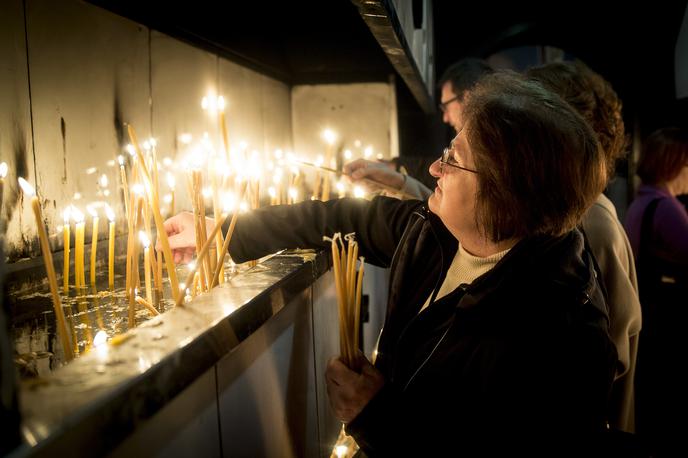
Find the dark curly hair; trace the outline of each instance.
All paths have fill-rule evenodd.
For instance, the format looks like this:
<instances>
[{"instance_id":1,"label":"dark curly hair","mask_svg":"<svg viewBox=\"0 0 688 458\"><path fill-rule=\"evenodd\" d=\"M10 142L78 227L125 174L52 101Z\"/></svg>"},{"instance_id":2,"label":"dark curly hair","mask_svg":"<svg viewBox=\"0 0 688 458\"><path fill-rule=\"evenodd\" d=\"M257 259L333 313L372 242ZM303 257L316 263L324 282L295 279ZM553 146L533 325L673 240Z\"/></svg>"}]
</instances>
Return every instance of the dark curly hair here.
<instances>
[{"instance_id":1,"label":"dark curly hair","mask_svg":"<svg viewBox=\"0 0 688 458\"><path fill-rule=\"evenodd\" d=\"M613 178L617 161L626 155L628 143L622 116L622 103L614 90L607 81L580 61L574 62L556 62L529 69L526 73L527 77L539 82L546 88L556 93L577 110L588 122L595 132L606 156L608 179Z\"/></svg>"},{"instance_id":2,"label":"dark curly hair","mask_svg":"<svg viewBox=\"0 0 688 458\"><path fill-rule=\"evenodd\" d=\"M688 164L688 130L676 127L665 127L654 132L645 140L638 165L637 174L645 184L655 185L667 183L677 177L684 166Z\"/></svg>"}]
</instances>

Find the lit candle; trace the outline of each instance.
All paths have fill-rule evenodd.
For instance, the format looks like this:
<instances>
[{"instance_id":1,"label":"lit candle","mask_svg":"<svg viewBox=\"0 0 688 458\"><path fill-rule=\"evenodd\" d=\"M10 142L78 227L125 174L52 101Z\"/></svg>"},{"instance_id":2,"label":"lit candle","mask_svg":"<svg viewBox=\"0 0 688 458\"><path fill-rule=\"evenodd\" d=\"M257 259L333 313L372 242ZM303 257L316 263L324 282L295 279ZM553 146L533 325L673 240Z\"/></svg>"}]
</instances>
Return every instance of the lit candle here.
<instances>
[{"instance_id":1,"label":"lit candle","mask_svg":"<svg viewBox=\"0 0 688 458\"><path fill-rule=\"evenodd\" d=\"M84 259L84 233L85 225L83 213L75 207L72 207L72 216L75 221L75 283L77 294L80 294L81 288L85 286Z\"/></svg>"},{"instance_id":2,"label":"lit candle","mask_svg":"<svg viewBox=\"0 0 688 458\"><path fill-rule=\"evenodd\" d=\"M168 171L166 177L168 185L170 189L171 196L170 203L170 216L173 216L175 213L175 178L173 174L169 172Z\"/></svg>"},{"instance_id":3,"label":"lit candle","mask_svg":"<svg viewBox=\"0 0 688 458\"><path fill-rule=\"evenodd\" d=\"M139 237L144 248L144 272L146 292L146 297L148 302L152 304L153 302L152 297L151 274L150 245L150 241L145 231L139 231Z\"/></svg>"},{"instance_id":4,"label":"lit candle","mask_svg":"<svg viewBox=\"0 0 688 458\"><path fill-rule=\"evenodd\" d=\"M8 169L7 163L5 162L1 162L0 165L0 212L2 209L3 198L4 190L4 179L7 175Z\"/></svg>"},{"instance_id":5,"label":"lit candle","mask_svg":"<svg viewBox=\"0 0 688 458\"><path fill-rule=\"evenodd\" d=\"M98 232L99 218L95 209L96 208L88 207L88 210L92 217L93 224L92 225L92 237L90 263L90 283L93 288L97 287L96 286L96 268L97 252Z\"/></svg>"},{"instance_id":6,"label":"lit candle","mask_svg":"<svg viewBox=\"0 0 688 458\"><path fill-rule=\"evenodd\" d=\"M338 192L339 198L342 198L346 196L346 192L344 183L343 183L342 180L338 181L336 185Z\"/></svg>"},{"instance_id":7,"label":"lit candle","mask_svg":"<svg viewBox=\"0 0 688 458\"><path fill-rule=\"evenodd\" d=\"M143 156L140 150L135 146L135 150L139 161L143 177L148 185L148 189L151 195L151 204L156 225L158 238L162 246L171 286L173 296L179 304L183 298L182 291L180 291L171 249L160 211L159 206L159 200L157 190L152 185L152 181L143 161ZM132 126L128 124L128 133L134 144L137 145L135 132Z\"/></svg>"},{"instance_id":8,"label":"lit candle","mask_svg":"<svg viewBox=\"0 0 688 458\"><path fill-rule=\"evenodd\" d=\"M121 155L118 156L118 161L120 165L120 172L123 191L125 202L125 211L128 217L130 217L129 210L129 192L126 174L124 167L124 157Z\"/></svg>"},{"instance_id":9,"label":"lit candle","mask_svg":"<svg viewBox=\"0 0 688 458\"><path fill-rule=\"evenodd\" d=\"M326 150L325 159L325 167L332 167L333 153L333 147L336 140L337 136L335 132L329 129L324 129L322 136L325 141L327 146ZM330 176L325 174L324 179L322 194L322 200L325 201L329 200L330 189L331 185Z\"/></svg>"},{"instance_id":10,"label":"lit candle","mask_svg":"<svg viewBox=\"0 0 688 458\"><path fill-rule=\"evenodd\" d=\"M53 301L54 310L56 317L56 322L63 347L66 360L71 360L73 357L73 352L68 337L68 333L63 309L62 309L54 266L46 229L43 223L42 213L39 201L34 189L27 181L20 177L19 183L25 195L31 198L31 204L33 209L43 257L47 273Z\"/></svg>"},{"instance_id":11,"label":"lit candle","mask_svg":"<svg viewBox=\"0 0 688 458\"><path fill-rule=\"evenodd\" d=\"M223 141L228 162L231 160L230 155L230 149L225 119L225 101L223 96L220 96L217 101L218 113L218 121L220 125Z\"/></svg>"},{"instance_id":12,"label":"lit candle","mask_svg":"<svg viewBox=\"0 0 688 458\"><path fill-rule=\"evenodd\" d=\"M111 207L106 206L106 214L109 221L108 253L108 282L109 288L112 292L114 289L114 266L115 244L115 214Z\"/></svg>"},{"instance_id":13,"label":"lit candle","mask_svg":"<svg viewBox=\"0 0 688 458\"><path fill-rule=\"evenodd\" d=\"M64 221L63 230L64 259L63 268L63 291L66 296L69 292L70 259L70 222L71 208L67 207L63 212L63 217Z\"/></svg>"}]
</instances>

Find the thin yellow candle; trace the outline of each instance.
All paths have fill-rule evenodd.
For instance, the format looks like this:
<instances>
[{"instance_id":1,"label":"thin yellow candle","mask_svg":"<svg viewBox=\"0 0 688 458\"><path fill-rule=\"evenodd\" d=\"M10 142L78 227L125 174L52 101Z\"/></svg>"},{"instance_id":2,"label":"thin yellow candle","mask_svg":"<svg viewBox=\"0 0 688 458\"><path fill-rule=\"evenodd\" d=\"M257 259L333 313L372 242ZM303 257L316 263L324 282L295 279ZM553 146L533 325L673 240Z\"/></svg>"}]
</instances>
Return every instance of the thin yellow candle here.
<instances>
[{"instance_id":1,"label":"thin yellow candle","mask_svg":"<svg viewBox=\"0 0 688 458\"><path fill-rule=\"evenodd\" d=\"M196 262L194 266L190 271L184 284L187 285L192 283L196 272L199 267L203 262L204 259L207 254L209 249L213 242L213 240L218 232L226 221L229 215L228 214L223 217L221 221L216 221L216 226L206 240L202 248L199 252L197 256ZM178 298L176 299L175 306L180 306L184 299L183 295L179 294Z\"/></svg>"},{"instance_id":2,"label":"thin yellow candle","mask_svg":"<svg viewBox=\"0 0 688 458\"><path fill-rule=\"evenodd\" d=\"M73 206L72 211L72 215L75 222L75 283L77 294L81 294L81 290L85 285L84 260L85 225L83 213Z\"/></svg>"},{"instance_id":3,"label":"thin yellow candle","mask_svg":"<svg viewBox=\"0 0 688 458\"><path fill-rule=\"evenodd\" d=\"M167 172L166 178L170 191L171 198L170 201L170 216L173 216L175 213L175 188L176 184L174 174Z\"/></svg>"},{"instance_id":4,"label":"thin yellow candle","mask_svg":"<svg viewBox=\"0 0 688 458\"><path fill-rule=\"evenodd\" d=\"M64 221L63 230L64 259L63 268L63 291L66 296L69 292L70 259L70 224L71 208L67 207L63 212L63 217Z\"/></svg>"},{"instance_id":5,"label":"thin yellow candle","mask_svg":"<svg viewBox=\"0 0 688 458\"><path fill-rule=\"evenodd\" d=\"M44 225L40 203L33 187L27 181L20 177L19 183L25 195L31 198L31 203L34 214L42 252L50 287L56 319L56 323L62 344L64 353L66 360L73 360L73 352L69 340L64 312L62 308L54 266L46 229Z\"/></svg>"},{"instance_id":6,"label":"thin yellow candle","mask_svg":"<svg viewBox=\"0 0 688 458\"><path fill-rule=\"evenodd\" d=\"M218 121L220 125L223 141L228 163L231 161L230 154L230 149L226 125L225 112L225 101L223 96L219 96L217 101L218 109Z\"/></svg>"},{"instance_id":7,"label":"thin yellow candle","mask_svg":"<svg viewBox=\"0 0 688 458\"><path fill-rule=\"evenodd\" d=\"M88 211L92 216L93 225L92 223L92 235L90 263L90 283L93 288L97 287L96 286L96 270L97 252L98 232L99 218L95 209L96 208L88 207Z\"/></svg>"},{"instance_id":8,"label":"thin yellow candle","mask_svg":"<svg viewBox=\"0 0 688 458\"><path fill-rule=\"evenodd\" d=\"M159 208L159 201L156 189L153 188L151 179L145 166L145 162L142 154L138 146L136 135L132 126L128 124L128 132L134 146L144 178L149 186L149 189L152 194L151 199L153 210L153 214L155 221L158 234L158 238L162 244L164 256L170 280L172 292L177 304L181 302L180 298L183 299L183 295L179 289L179 285L177 277L172 253L167 235Z\"/></svg>"},{"instance_id":9,"label":"thin yellow candle","mask_svg":"<svg viewBox=\"0 0 688 458\"><path fill-rule=\"evenodd\" d=\"M125 211L129 218L130 217L129 210L129 192L127 180L126 172L124 168L124 157L119 154L118 159L120 166L120 172L123 191L125 202Z\"/></svg>"},{"instance_id":10,"label":"thin yellow candle","mask_svg":"<svg viewBox=\"0 0 688 458\"><path fill-rule=\"evenodd\" d=\"M149 303L153 303L152 289L151 282L151 270L150 247L150 241L145 231L139 231L139 237L144 248L144 271L146 294L146 298Z\"/></svg>"},{"instance_id":11,"label":"thin yellow candle","mask_svg":"<svg viewBox=\"0 0 688 458\"><path fill-rule=\"evenodd\" d=\"M354 319L354 351L357 351L359 347L360 335L360 309L362 293L362 287L364 271L364 257L361 257L357 280L355 300Z\"/></svg>"},{"instance_id":12,"label":"thin yellow candle","mask_svg":"<svg viewBox=\"0 0 688 458\"><path fill-rule=\"evenodd\" d=\"M115 246L115 214L111 207L107 206L106 209L106 214L109 221L108 253L108 285L110 290L113 291L114 289L114 268Z\"/></svg>"},{"instance_id":13,"label":"thin yellow candle","mask_svg":"<svg viewBox=\"0 0 688 458\"><path fill-rule=\"evenodd\" d=\"M225 236L222 248L222 253L227 253L234 229L235 228L239 212L239 207L238 204L234 210L229 227ZM220 262L216 268L210 286L212 288L218 284L222 268L223 262ZM244 183L237 200L237 204L242 200L247 187L248 183ZM225 211L228 215L232 208L231 202L225 202ZM219 219L215 220L219 222Z\"/></svg>"}]
</instances>

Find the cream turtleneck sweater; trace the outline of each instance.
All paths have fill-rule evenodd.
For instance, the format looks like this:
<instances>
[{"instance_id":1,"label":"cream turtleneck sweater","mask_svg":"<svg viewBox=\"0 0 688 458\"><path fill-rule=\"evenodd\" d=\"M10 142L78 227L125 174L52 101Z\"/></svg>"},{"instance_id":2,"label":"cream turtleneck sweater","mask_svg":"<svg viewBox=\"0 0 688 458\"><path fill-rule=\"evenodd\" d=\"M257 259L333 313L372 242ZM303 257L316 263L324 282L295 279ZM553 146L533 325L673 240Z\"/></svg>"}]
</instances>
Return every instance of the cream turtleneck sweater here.
<instances>
[{"instance_id":1,"label":"cream turtleneck sweater","mask_svg":"<svg viewBox=\"0 0 688 458\"><path fill-rule=\"evenodd\" d=\"M448 270L445 278L440 288L435 300L438 300L455 290L459 285L472 283L475 279L491 269L505 256L509 249L502 251L486 257L479 257L468 253L460 243L456 254ZM430 303L432 292L419 312L419 313L426 309Z\"/></svg>"}]
</instances>

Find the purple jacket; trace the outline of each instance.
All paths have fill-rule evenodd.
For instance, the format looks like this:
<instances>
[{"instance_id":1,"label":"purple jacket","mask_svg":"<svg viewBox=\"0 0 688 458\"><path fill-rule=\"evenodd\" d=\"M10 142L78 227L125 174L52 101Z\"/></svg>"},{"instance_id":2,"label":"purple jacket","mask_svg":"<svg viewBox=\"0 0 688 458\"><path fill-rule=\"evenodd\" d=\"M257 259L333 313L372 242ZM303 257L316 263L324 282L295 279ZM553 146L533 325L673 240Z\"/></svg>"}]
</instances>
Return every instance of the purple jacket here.
<instances>
[{"instance_id":1,"label":"purple jacket","mask_svg":"<svg viewBox=\"0 0 688 458\"><path fill-rule=\"evenodd\" d=\"M650 250L659 257L671 261L688 266L688 213L682 203L665 189L649 185L641 185L637 196L628 209L624 224L636 261L639 255L642 219L645 210L649 203L656 198L661 199L657 206L652 226L651 246Z\"/></svg>"}]
</instances>

